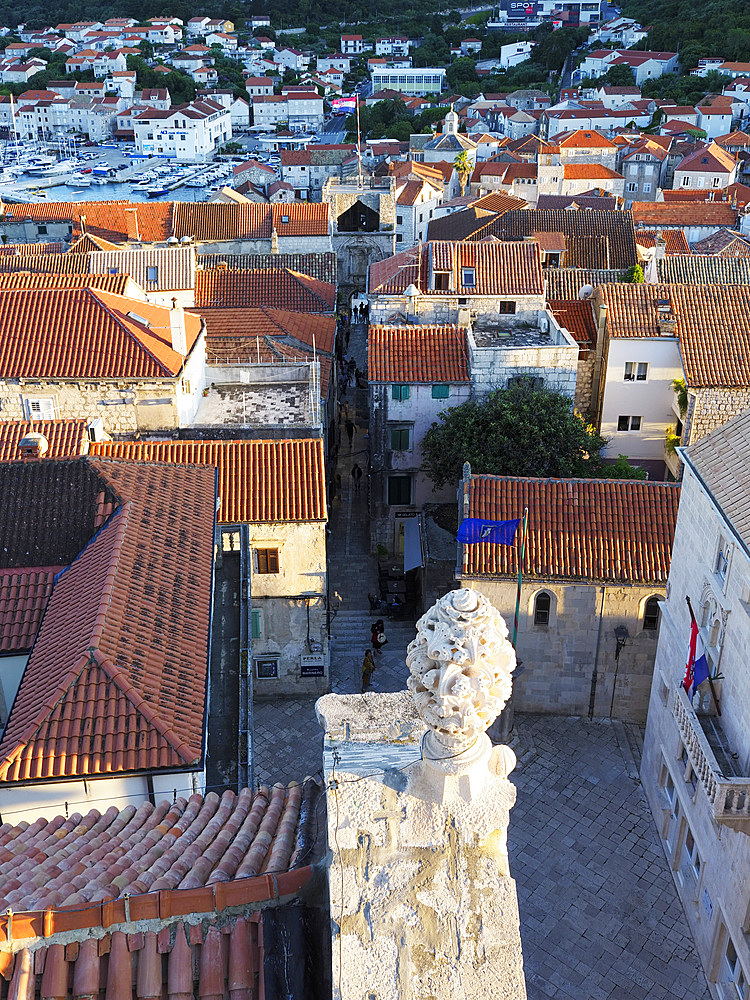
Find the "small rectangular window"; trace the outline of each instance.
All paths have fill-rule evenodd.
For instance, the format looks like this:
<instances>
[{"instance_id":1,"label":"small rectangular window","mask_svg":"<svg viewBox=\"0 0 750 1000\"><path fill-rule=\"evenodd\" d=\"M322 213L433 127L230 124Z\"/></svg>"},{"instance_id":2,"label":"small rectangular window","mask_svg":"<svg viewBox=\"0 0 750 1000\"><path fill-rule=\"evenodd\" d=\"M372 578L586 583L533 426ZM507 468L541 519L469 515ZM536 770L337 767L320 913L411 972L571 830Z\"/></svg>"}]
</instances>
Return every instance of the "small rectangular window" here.
<instances>
[{"instance_id":1,"label":"small rectangular window","mask_svg":"<svg viewBox=\"0 0 750 1000\"><path fill-rule=\"evenodd\" d=\"M279 572L279 568L278 549L274 548L256 549L257 566L256 571L259 574L275 574Z\"/></svg>"},{"instance_id":2,"label":"small rectangular window","mask_svg":"<svg viewBox=\"0 0 750 1000\"><path fill-rule=\"evenodd\" d=\"M146 276L147 281L152 282L158 281L158 268L155 266L148 266Z\"/></svg>"},{"instance_id":3,"label":"small rectangular window","mask_svg":"<svg viewBox=\"0 0 750 1000\"><path fill-rule=\"evenodd\" d=\"M726 579L730 553L730 544L722 538L720 538L717 553L715 568L715 573L723 583Z\"/></svg>"},{"instance_id":4,"label":"small rectangular window","mask_svg":"<svg viewBox=\"0 0 750 1000\"><path fill-rule=\"evenodd\" d=\"M639 416L634 416L622 415L618 417L617 430L620 431L637 431L641 429L641 422L642 418Z\"/></svg>"},{"instance_id":5,"label":"small rectangular window","mask_svg":"<svg viewBox=\"0 0 750 1000\"><path fill-rule=\"evenodd\" d=\"M45 235L49 232L46 224L37 225L37 235Z\"/></svg>"},{"instance_id":6,"label":"small rectangular window","mask_svg":"<svg viewBox=\"0 0 750 1000\"><path fill-rule=\"evenodd\" d=\"M251 609L251 639L259 639L261 635L261 611L257 609Z\"/></svg>"},{"instance_id":7,"label":"small rectangular window","mask_svg":"<svg viewBox=\"0 0 750 1000\"><path fill-rule=\"evenodd\" d=\"M476 283L475 270L474 268L462 268L462 284L466 287L475 287Z\"/></svg>"},{"instance_id":8,"label":"small rectangular window","mask_svg":"<svg viewBox=\"0 0 750 1000\"><path fill-rule=\"evenodd\" d=\"M448 384L434 384L432 387L432 399L444 399L449 398L450 389Z\"/></svg>"},{"instance_id":9,"label":"small rectangular window","mask_svg":"<svg viewBox=\"0 0 750 1000\"><path fill-rule=\"evenodd\" d=\"M625 362L624 371L624 381L646 381L648 372L648 363Z\"/></svg>"},{"instance_id":10,"label":"small rectangular window","mask_svg":"<svg viewBox=\"0 0 750 1000\"><path fill-rule=\"evenodd\" d=\"M407 384L402 384L400 385L392 385L392 399L396 401L404 401L409 399L410 395L410 386Z\"/></svg>"},{"instance_id":11,"label":"small rectangular window","mask_svg":"<svg viewBox=\"0 0 750 1000\"><path fill-rule=\"evenodd\" d=\"M46 398L30 398L26 400L27 419L32 420L55 420L55 402L53 398Z\"/></svg>"},{"instance_id":12,"label":"small rectangular window","mask_svg":"<svg viewBox=\"0 0 750 1000\"><path fill-rule=\"evenodd\" d=\"M516 310L516 305L515 301L501 301L499 304L499 310L498 310L500 314L515 314Z\"/></svg>"},{"instance_id":13,"label":"small rectangular window","mask_svg":"<svg viewBox=\"0 0 750 1000\"><path fill-rule=\"evenodd\" d=\"M411 477L407 475L401 475L399 476L390 476L388 480L388 505L409 505L411 502Z\"/></svg>"},{"instance_id":14,"label":"small rectangular window","mask_svg":"<svg viewBox=\"0 0 750 1000\"><path fill-rule=\"evenodd\" d=\"M410 447L410 428L403 428L391 427L391 451L407 451Z\"/></svg>"}]
</instances>

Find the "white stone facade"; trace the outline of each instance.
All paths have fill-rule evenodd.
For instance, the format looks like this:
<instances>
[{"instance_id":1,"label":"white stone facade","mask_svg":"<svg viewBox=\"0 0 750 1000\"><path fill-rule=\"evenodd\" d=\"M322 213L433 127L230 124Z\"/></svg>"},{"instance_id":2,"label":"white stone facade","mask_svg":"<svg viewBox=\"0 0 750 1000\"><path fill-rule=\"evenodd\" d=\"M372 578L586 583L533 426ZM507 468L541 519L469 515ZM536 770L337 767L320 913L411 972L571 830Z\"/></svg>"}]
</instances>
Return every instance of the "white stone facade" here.
<instances>
[{"instance_id":1,"label":"white stone facade","mask_svg":"<svg viewBox=\"0 0 750 1000\"><path fill-rule=\"evenodd\" d=\"M662 617L644 747L641 778L685 912L688 928L707 976L712 996L727 1000L741 998L750 978L750 777L731 777L731 773L750 776L750 672L746 653L750 643L750 552L712 495L711 488L686 464L666 601L662 604ZM712 670L720 670L721 679L714 682L721 709L719 745L734 763L719 764L698 718L682 688L690 627L686 596L691 597ZM717 573L717 555L721 545L728 545L726 572ZM711 705L710 693L701 690L694 702L706 709Z\"/></svg>"}]
</instances>

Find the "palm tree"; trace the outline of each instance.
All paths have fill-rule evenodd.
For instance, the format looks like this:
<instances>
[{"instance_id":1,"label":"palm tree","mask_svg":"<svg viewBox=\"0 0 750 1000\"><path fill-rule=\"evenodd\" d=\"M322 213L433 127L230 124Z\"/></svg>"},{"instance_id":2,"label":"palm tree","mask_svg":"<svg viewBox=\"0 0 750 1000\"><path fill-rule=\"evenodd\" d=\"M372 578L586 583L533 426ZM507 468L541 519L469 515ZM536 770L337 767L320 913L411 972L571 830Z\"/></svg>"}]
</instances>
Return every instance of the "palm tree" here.
<instances>
[{"instance_id":1,"label":"palm tree","mask_svg":"<svg viewBox=\"0 0 750 1000\"><path fill-rule=\"evenodd\" d=\"M472 173L472 165L466 150L461 150L456 156L453 162L453 166L458 178L462 197L464 196L467 183Z\"/></svg>"}]
</instances>

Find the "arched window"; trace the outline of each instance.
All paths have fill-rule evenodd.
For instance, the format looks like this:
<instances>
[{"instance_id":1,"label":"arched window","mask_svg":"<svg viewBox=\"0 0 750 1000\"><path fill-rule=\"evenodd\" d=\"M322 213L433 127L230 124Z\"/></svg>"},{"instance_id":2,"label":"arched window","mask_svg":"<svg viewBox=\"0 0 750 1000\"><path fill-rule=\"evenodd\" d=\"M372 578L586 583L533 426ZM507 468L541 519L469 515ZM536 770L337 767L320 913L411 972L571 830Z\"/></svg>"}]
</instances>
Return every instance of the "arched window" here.
<instances>
[{"instance_id":1,"label":"arched window","mask_svg":"<svg viewBox=\"0 0 750 1000\"><path fill-rule=\"evenodd\" d=\"M658 626L660 610L658 605L659 597L653 596L646 601L644 608L643 621L643 630L656 630Z\"/></svg>"},{"instance_id":2,"label":"arched window","mask_svg":"<svg viewBox=\"0 0 750 1000\"><path fill-rule=\"evenodd\" d=\"M534 608L534 625L548 625L550 618L551 598L549 594L545 592L541 592L535 597Z\"/></svg>"}]
</instances>

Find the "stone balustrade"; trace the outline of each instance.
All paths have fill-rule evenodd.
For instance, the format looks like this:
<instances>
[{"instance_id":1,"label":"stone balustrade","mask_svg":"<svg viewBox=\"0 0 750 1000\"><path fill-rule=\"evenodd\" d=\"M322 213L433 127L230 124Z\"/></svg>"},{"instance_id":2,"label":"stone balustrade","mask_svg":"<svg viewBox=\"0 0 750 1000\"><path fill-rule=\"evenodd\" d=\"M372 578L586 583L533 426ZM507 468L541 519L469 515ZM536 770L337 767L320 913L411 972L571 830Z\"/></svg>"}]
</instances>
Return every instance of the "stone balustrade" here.
<instances>
[{"instance_id":1,"label":"stone balustrade","mask_svg":"<svg viewBox=\"0 0 750 1000\"><path fill-rule=\"evenodd\" d=\"M709 801L714 819L718 822L750 834L750 777L726 778L722 775L714 755L683 687L679 685L672 693L671 708L693 772L703 788Z\"/></svg>"}]
</instances>

